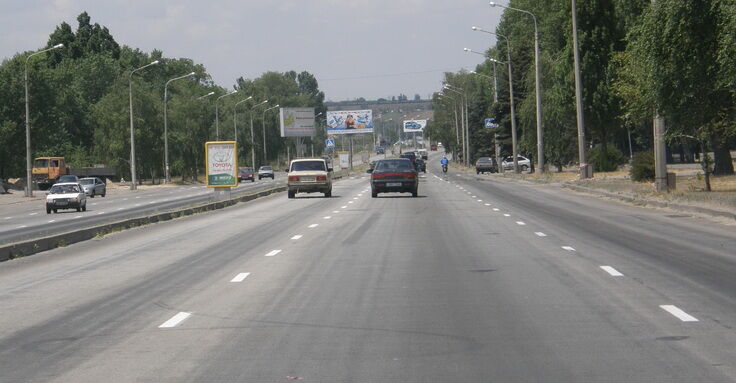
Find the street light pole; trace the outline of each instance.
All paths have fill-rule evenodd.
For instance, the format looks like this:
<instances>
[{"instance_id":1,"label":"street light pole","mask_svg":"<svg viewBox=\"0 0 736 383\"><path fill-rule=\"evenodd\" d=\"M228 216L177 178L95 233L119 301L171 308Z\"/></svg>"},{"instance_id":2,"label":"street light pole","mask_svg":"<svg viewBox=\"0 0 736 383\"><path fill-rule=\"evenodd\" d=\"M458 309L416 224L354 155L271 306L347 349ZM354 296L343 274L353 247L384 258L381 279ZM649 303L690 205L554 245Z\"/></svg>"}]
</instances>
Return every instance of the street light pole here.
<instances>
[{"instance_id":1,"label":"street light pole","mask_svg":"<svg viewBox=\"0 0 736 383\"><path fill-rule=\"evenodd\" d=\"M251 153L252 163L255 171L255 144L254 140L253 119L253 115L252 111L257 107L268 103L268 100L264 100L264 101L258 104L252 106L249 111L250 119L250 124L251 146Z\"/></svg>"},{"instance_id":2,"label":"street light pole","mask_svg":"<svg viewBox=\"0 0 736 383\"><path fill-rule=\"evenodd\" d=\"M456 139L456 146L458 147L460 146L459 139L460 136L459 129L457 110L457 100L453 97L446 95L442 94L438 94L438 97L441 99L445 98L453 101L454 123L455 127Z\"/></svg>"},{"instance_id":3,"label":"street light pole","mask_svg":"<svg viewBox=\"0 0 736 383\"><path fill-rule=\"evenodd\" d=\"M165 162L165 183L170 183L170 171L168 151L168 144L167 121L167 107L168 89L168 85L173 81L189 77L195 75L195 72L191 72L191 73L178 77L168 80L165 85L164 100L164 140Z\"/></svg>"},{"instance_id":4,"label":"street light pole","mask_svg":"<svg viewBox=\"0 0 736 383\"><path fill-rule=\"evenodd\" d=\"M136 173L135 150L134 125L133 111L132 90L132 77L134 73L150 66L158 64L160 62L156 59L155 61L131 71L129 75L129 102L130 124L130 143L131 147L130 156L131 181L130 190L137 190L137 177Z\"/></svg>"},{"instance_id":5,"label":"street light pole","mask_svg":"<svg viewBox=\"0 0 736 383\"><path fill-rule=\"evenodd\" d=\"M524 13L529 15L533 18L535 34L534 36L535 52L535 86L536 100L537 134L537 173L544 173L544 162L543 139L542 113L541 96L541 77L540 58L539 35L536 15L531 12L498 4L494 2L489 2L492 7L498 6L507 9Z\"/></svg>"},{"instance_id":6,"label":"street light pole","mask_svg":"<svg viewBox=\"0 0 736 383\"><path fill-rule=\"evenodd\" d=\"M55 49L62 48L64 44L57 44L52 47L33 53L26 57L25 64L24 78L25 94L25 114L26 136L26 163L27 167L26 172L26 184L25 197L33 197L32 184L32 163L31 152L30 129L29 91L28 82L28 64L31 57Z\"/></svg>"},{"instance_id":7,"label":"street light pole","mask_svg":"<svg viewBox=\"0 0 736 383\"><path fill-rule=\"evenodd\" d=\"M468 154L469 144L467 120L467 100L464 94L464 89L457 87L453 87L448 84L444 85L444 89L451 91L459 95L461 103L460 116L461 123L462 143L463 162L467 167L469 163Z\"/></svg>"},{"instance_id":8,"label":"street light pole","mask_svg":"<svg viewBox=\"0 0 736 383\"><path fill-rule=\"evenodd\" d=\"M220 96L217 98L215 103L216 109L216 140L220 141L219 140L219 100L223 98L237 93L236 89L233 91Z\"/></svg>"},{"instance_id":9,"label":"street light pole","mask_svg":"<svg viewBox=\"0 0 736 383\"><path fill-rule=\"evenodd\" d=\"M267 150L266 143L265 122L265 116L268 111L279 107L281 105L277 104L275 106L265 109L262 114L262 127L263 149L263 164L266 165L267 163Z\"/></svg>"},{"instance_id":10,"label":"street light pole","mask_svg":"<svg viewBox=\"0 0 736 383\"><path fill-rule=\"evenodd\" d=\"M233 110L233 114L234 132L234 140L237 144L237 137L238 139L237 132L237 106L240 104L252 99L252 96L247 97L247 98L242 100L235 103Z\"/></svg>"}]
</instances>

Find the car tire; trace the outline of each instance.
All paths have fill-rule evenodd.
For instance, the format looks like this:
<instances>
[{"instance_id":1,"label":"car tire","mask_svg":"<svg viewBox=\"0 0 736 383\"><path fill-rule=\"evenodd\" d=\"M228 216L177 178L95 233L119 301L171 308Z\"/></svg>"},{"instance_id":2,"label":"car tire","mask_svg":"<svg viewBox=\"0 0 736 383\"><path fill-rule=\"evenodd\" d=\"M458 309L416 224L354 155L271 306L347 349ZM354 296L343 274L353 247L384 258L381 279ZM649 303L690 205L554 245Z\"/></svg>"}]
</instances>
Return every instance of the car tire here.
<instances>
[{"instance_id":1,"label":"car tire","mask_svg":"<svg viewBox=\"0 0 736 383\"><path fill-rule=\"evenodd\" d=\"M371 195L373 199L374 198L377 198L378 196L378 192L376 191L372 191Z\"/></svg>"},{"instance_id":2,"label":"car tire","mask_svg":"<svg viewBox=\"0 0 736 383\"><path fill-rule=\"evenodd\" d=\"M82 211L85 211L86 213L86 202L82 207Z\"/></svg>"},{"instance_id":3,"label":"car tire","mask_svg":"<svg viewBox=\"0 0 736 383\"><path fill-rule=\"evenodd\" d=\"M417 197L418 195L418 191L416 188L413 192L412 190L412 197Z\"/></svg>"},{"instance_id":4,"label":"car tire","mask_svg":"<svg viewBox=\"0 0 736 383\"><path fill-rule=\"evenodd\" d=\"M94 198L95 197L95 193L93 190L90 195L90 198Z\"/></svg>"},{"instance_id":5,"label":"car tire","mask_svg":"<svg viewBox=\"0 0 736 383\"><path fill-rule=\"evenodd\" d=\"M77 212L81 212L81 207L77 207L76 210Z\"/></svg>"},{"instance_id":6,"label":"car tire","mask_svg":"<svg viewBox=\"0 0 736 383\"><path fill-rule=\"evenodd\" d=\"M101 194L101 198L102 196L104 198L106 195L106 191L102 191L104 192Z\"/></svg>"},{"instance_id":7,"label":"car tire","mask_svg":"<svg viewBox=\"0 0 736 383\"><path fill-rule=\"evenodd\" d=\"M521 168L522 171L526 171L530 168L526 165L522 165Z\"/></svg>"},{"instance_id":8,"label":"car tire","mask_svg":"<svg viewBox=\"0 0 736 383\"><path fill-rule=\"evenodd\" d=\"M287 192L288 194L288 198L292 199L295 198L295 192L293 191L289 191Z\"/></svg>"},{"instance_id":9,"label":"car tire","mask_svg":"<svg viewBox=\"0 0 736 383\"><path fill-rule=\"evenodd\" d=\"M253 177L251 180L252 183L256 181L255 180Z\"/></svg>"},{"instance_id":10,"label":"car tire","mask_svg":"<svg viewBox=\"0 0 736 383\"><path fill-rule=\"evenodd\" d=\"M324 193L324 197L326 198L330 198L332 194L331 193L331 189L329 190Z\"/></svg>"},{"instance_id":11,"label":"car tire","mask_svg":"<svg viewBox=\"0 0 736 383\"><path fill-rule=\"evenodd\" d=\"M56 214L58 213L57 209L53 209L53 213Z\"/></svg>"},{"instance_id":12,"label":"car tire","mask_svg":"<svg viewBox=\"0 0 736 383\"><path fill-rule=\"evenodd\" d=\"M46 208L47 215L48 214L52 213L51 212L51 209L50 208Z\"/></svg>"}]
</instances>

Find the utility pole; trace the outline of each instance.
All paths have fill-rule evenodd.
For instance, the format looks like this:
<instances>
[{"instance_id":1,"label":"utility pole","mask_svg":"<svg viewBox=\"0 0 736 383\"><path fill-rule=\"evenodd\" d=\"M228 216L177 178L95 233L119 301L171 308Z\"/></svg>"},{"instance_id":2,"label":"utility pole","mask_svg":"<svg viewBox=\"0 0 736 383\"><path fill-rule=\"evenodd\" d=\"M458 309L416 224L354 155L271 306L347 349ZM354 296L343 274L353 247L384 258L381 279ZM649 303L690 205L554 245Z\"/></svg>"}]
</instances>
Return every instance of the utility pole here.
<instances>
[{"instance_id":1,"label":"utility pole","mask_svg":"<svg viewBox=\"0 0 736 383\"><path fill-rule=\"evenodd\" d=\"M666 147L664 138L666 130L665 127L665 120L659 114L658 110L655 108L655 115L653 121L654 151L655 171L655 187L658 192L666 191L668 188L666 158ZM656 0L652 0L653 6L656 2Z\"/></svg>"},{"instance_id":2,"label":"utility pole","mask_svg":"<svg viewBox=\"0 0 736 383\"><path fill-rule=\"evenodd\" d=\"M584 115L582 93L582 86L579 60L578 37L576 10L576 0L571 0L572 6L573 49L574 55L575 88L576 96L577 125L578 135L579 163L580 179L586 179L592 177L592 171L590 171L590 167L587 163L586 154L586 142L584 126Z\"/></svg>"}]
</instances>

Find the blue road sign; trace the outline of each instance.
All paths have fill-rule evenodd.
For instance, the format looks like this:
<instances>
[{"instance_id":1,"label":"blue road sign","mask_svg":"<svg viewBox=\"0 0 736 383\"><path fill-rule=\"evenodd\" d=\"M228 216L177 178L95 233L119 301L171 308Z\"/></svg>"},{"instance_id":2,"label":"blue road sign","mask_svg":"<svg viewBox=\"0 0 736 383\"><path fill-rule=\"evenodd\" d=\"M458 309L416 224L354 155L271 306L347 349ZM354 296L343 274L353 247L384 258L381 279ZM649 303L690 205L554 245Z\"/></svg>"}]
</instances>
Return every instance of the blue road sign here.
<instances>
[{"instance_id":1,"label":"blue road sign","mask_svg":"<svg viewBox=\"0 0 736 383\"><path fill-rule=\"evenodd\" d=\"M496 124L495 118L486 118L485 121L485 128L489 129L496 128L500 125Z\"/></svg>"},{"instance_id":2,"label":"blue road sign","mask_svg":"<svg viewBox=\"0 0 736 383\"><path fill-rule=\"evenodd\" d=\"M326 148L333 148L335 147L335 143L334 139L327 139L326 138L325 143Z\"/></svg>"}]
</instances>

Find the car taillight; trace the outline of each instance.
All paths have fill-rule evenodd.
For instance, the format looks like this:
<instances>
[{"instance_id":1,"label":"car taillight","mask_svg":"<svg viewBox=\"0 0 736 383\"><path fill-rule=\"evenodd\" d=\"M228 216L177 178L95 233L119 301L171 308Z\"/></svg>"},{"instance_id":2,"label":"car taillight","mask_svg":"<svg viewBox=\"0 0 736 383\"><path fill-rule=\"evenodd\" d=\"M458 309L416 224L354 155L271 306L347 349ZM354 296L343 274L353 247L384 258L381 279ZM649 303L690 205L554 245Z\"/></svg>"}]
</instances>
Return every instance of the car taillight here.
<instances>
[{"instance_id":1,"label":"car taillight","mask_svg":"<svg viewBox=\"0 0 736 383\"><path fill-rule=\"evenodd\" d=\"M289 176L288 179L289 182L298 182L299 180L299 176Z\"/></svg>"},{"instance_id":2,"label":"car taillight","mask_svg":"<svg viewBox=\"0 0 736 383\"><path fill-rule=\"evenodd\" d=\"M403 177L411 179L415 178L415 174L413 173L408 173L403 175L405 176Z\"/></svg>"},{"instance_id":3,"label":"car taillight","mask_svg":"<svg viewBox=\"0 0 736 383\"><path fill-rule=\"evenodd\" d=\"M318 175L317 177L316 175L316 180L319 181L326 181L327 179L327 177L322 175Z\"/></svg>"}]
</instances>

